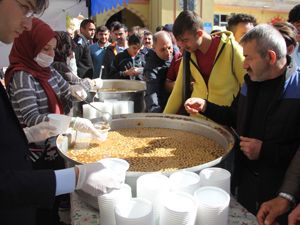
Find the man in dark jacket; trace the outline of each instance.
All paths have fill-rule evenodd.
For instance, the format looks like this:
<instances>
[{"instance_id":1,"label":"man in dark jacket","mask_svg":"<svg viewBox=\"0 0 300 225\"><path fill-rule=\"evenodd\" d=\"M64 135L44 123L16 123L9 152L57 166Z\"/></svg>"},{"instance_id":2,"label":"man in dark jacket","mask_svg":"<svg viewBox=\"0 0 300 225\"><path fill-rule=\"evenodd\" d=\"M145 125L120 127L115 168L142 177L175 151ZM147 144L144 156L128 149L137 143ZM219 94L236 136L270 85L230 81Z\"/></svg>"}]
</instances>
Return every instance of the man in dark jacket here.
<instances>
[{"instance_id":1,"label":"man in dark jacket","mask_svg":"<svg viewBox=\"0 0 300 225\"><path fill-rule=\"evenodd\" d=\"M166 78L167 71L170 65L172 58L173 54L173 50L172 41L170 36L167 32L163 31L158 31L160 32L155 33L153 37L153 51L151 48L148 52L146 56L146 63L144 69L144 78L146 82L146 112L154 112L158 113L163 111L166 104L168 98L168 94L164 87L164 85Z\"/></svg>"},{"instance_id":2,"label":"man in dark jacket","mask_svg":"<svg viewBox=\"0 0 300 225\"><path fill-rule=\"evenodd\" d=\"M248 209L251 213L256 214L259 208L262 203L273 198L277 195L287 169L300 144L300 84L298 81L300 77L300 70L286 70L289 66L290 58L286 56L287 52L285 41L280 33L273 27L269 25L263 24L255 27L243 36L240 43L243 47L244 57L245 55L244 67L247 71L245 78L245 82L240 91L238 96L230 107L219 106L203 99L195 98L188 99L185 104L186 110L190 113L195 113L200 112L217 122L230 126L235 127L240 137L239 145L240 149L236 153L237 158L235 171L238 173L238 201ZM287 216L285 215L278 219L279 224L287 224Z\"/></svg>"},{"instance_id":3,"label":"man in dark jacket","mask_svg":"<svg viewBox=\"0 0 300 225\"><path fill-rule=\"evenodd\" d=\"M91 194L96 189L94 185L102 185L99 180L95 182L91 180L92 174L97 177L104 167L99 163L84 165L62 170L33 170L29 155L28 142L37 141L39 136L41 142L50 136L49 131L47 127L41 130L39 125L27 128L23 131L11 105L4 87L0 83L0 123L1 127L0 132L1 153L0 162L0 212L1 224L6 225L36 225L36 208L52 208L56 196L74 191L75 187ZM24 31L30 30L32 26L32 19L35 14L43 12L48 5L48 0L12 0L0 0L0 41L4 43L11 43ZM98 195L102 192L96 191Z\"/></svg>"},{"instance_id":4,"label":"man in dark jacket","mask_svg":"<svg viewBox=\"0 0 300 225\"><path fill-rule=\"evenodd\" d=\"M123 24L119 23L114 23L116 24L112 27L111 32L112 36L115 38L115 42L108 46L105 53L103 62L103 66L104 66L102 78L105 79L111 79L110 76L110 72L111 66L116 55L121 52L128 48L128 40L127 42L128 31L127 27Z\"/></svg>"},{"instance_id":5,"label":"man in dark jacket","mask_svg":"<svg viewBox=\"0 0 300 225\"><path fill-rule=\"evenodd\" d=\"M142 46L142 37L137 34L133 34L129 37L128 44L129 47L122 52L118 53L115 58L111 66L110 71L110 76L109 74L110 79L122 79L139 80L143 80L143 68L145 64L145 62L144 55L140 53L140 50Z\"/></svg>"},{"instance_id":6,"label":"man in dark jacket","mask_svg":"<svg viewBox=\"0 0 300 225\"><path fill-rule=\"evenodd\" d=\"M80 27L80 34L78 34L74 39L75 44L76 42L76 46L74 49L77 67L77 75L81 78L93 78L93 64L90 52L90 47L88 47L92 44L92 40L94 36L95 32L95 25L93 20L89 19L85 19L81 22Z\"/></svg>"},{"instance_id":7,"label":"man in dark jacket","mask_svg":"<svg viewBox=\"0 0 300 225\"><path fill-rule=\"evenodd\" d=\"M300 198L300 148L299 148L292 161L287 171L282 185L279 191L279 195L275 198L262 204L259 211L257 215L257 220L258 218L259 225L276 225L275 221L277 217L287 212L292 209L294 210L289 214L289 224L294 225L299 224L300 220L300 206L299 202ZM296 203L299 203L295 209L292 208L296 206Z\"/></svg>"}]
</instances>

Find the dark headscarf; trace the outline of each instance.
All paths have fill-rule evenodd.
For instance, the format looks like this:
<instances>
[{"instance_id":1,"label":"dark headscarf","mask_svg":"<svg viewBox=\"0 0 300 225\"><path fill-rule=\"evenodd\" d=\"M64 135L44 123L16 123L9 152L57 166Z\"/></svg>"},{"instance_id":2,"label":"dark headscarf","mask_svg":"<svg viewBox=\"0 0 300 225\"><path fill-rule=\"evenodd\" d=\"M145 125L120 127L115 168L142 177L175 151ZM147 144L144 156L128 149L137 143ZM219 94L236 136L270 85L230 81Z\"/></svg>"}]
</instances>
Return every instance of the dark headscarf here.
<instances>
[{"instance_id":1,"label":"dark headscarf","mask_svg":"<svg viewBox=\"0 0 300 225\"><path fill-rule=\"evenodd\" d=\"M56 35L57 43L57 47L55 51L55 54L54 61L59 62L66 62L67 58L71 53L72 55L72 50L75 46L75 44L70 36L67 32L63 31L55 31Z\"/></svg>"},{"instance_id":2,"label":"dark headscarf","mask_svg":"<svg viewBox=\"0 0 300 225\"><path fill-rule=\"evenodd\" d=\"M5 84L7 89L16 71L24 71L30 74L39 81L46 94L48 98L48 105L50 113L63 113L62 105L58 97L48 82L51 75L51 71L49 67L44 68L38 65L34 60L34 59L41 51L48 42L55 36L55 32L51 29L49 25L45 23L41 20L37 18L32 18L32 29L29 31L24 31L19 37L15 39L9 57L10 65L7 70L5 74Z\"/></svg>"}]
</instances>

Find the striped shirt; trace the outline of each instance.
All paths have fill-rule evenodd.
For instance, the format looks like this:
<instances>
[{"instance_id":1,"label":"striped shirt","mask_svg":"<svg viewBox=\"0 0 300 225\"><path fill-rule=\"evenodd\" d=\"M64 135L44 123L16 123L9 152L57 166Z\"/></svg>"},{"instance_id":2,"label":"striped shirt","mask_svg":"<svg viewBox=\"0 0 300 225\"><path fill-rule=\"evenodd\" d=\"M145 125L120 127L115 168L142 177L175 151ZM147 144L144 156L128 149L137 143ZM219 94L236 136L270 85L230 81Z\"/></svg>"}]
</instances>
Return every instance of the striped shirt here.
<instances>
[{"instance_id":1,"label":"striped shirt","mask_svg":"<svg viewBox=\"0 0 300 225\"><path fill-rule=\"evenodd\" d=\"M47 121L49 112L47 95L37 79L30 74L24 71L16 71L7 89L14 110L22 126L25 126L29 127L38 124L43 121ZM72 100L76 100L71 95L69 89L69 85L56 70L52 69L50 78L48 81L50 85L61 101L65 113L69 112L72 106ZM44 160L55 160L57 156L56 137L51 137L43 142L30 144L29 148L30 150L30 157L33 162L39 159L44 153Z\"/></svg>"},{"instance_id":2,"label":"striped shirt","mask_svg":"<svg viewBox=\"0 0 300 225\"><path fill-rule=\"evenodd\" d=\"M12 105L19 120L21 124L29 127L40 123L40 122L48 120L46 115L49 114L48 101L47 96L44 90L37 79L30 74L26 72L22 71L16 71L9 85L8 92ZM50 85L61 101L65 113L69 112L72 106L72 100L74 100L70 93L69 89L69 85L56 70L53 69L51 75L50 79L48 81Z\"/></svg>"}]
</instances>

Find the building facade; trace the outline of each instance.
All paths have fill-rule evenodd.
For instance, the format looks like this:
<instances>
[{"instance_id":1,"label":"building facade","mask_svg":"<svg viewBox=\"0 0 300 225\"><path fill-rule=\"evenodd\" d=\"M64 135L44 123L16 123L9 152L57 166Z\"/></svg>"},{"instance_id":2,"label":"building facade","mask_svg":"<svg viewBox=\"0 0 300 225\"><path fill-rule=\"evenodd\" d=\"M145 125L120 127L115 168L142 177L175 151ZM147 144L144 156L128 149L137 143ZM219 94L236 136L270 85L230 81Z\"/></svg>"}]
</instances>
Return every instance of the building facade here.
<instances>
[{"instance_id":1,"label":"building facade","mask_svg":"<svg viewBox=\"0 0 300 225\"><path fill-rule=\"evenodd\" d=\"M277 21L286 21L289 10L295 5L299 4L299 0L261 0L257 1L241 0L187 0L189 9L196 11L202 18L208 31L214 26L226 26L226 20L229 15L233 13L245 13L253 15L257 18L258 23L269 23ZM169 23L173 23L176 17L183 9L184 0L119 0L117 6L107 8L98 13L93 17L97 25L108 25L113 21L117 20L120 21L129 27L136 26L147 27L153 32L157 26ZM92 4L98 1L101 2L100 0L91 0Z\"/></svg>"}]
</instances>

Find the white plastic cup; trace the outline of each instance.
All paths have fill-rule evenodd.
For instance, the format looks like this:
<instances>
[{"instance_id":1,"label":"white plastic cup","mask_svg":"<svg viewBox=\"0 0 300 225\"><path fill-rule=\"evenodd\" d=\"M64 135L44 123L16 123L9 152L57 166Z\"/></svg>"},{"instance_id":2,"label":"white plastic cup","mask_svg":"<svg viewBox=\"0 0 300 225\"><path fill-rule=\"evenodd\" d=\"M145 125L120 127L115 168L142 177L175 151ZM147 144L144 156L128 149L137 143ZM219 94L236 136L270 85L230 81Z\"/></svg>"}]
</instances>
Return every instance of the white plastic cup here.
<instances>
[{"instance_id":1,"label":"white plastic cup","mask_svg":"<svg viewBox=\"0 0 300 225\"><path fill-rule=\"evenodd\" d=\"M145 199L139 198L132 198L132 199L126 202L121 202L115 205L115 211L116 225L154 225L153 220L153 212L152 203L149 201Z\"/></svg>"},{"instance_id":2,"label":"white plastic cup","mask_svg":"<svg viewBox=\"0 0 300 225\"><path fill-rule=\"evenodd\" d=\"M224 190L229 194L230 194L230 179L231 175L230 172L222 168L214 167L209 167L211 168L206 168L200 171L199 175L200 177L200 181L201 187L204 186L213 186L218 187Z\"/></svg>"},{"instance_id":3,"label":"white plastic cup","mask_svg":"<svg viewBox=\"0 0 300 225\"><path fill-rule=\"evenodd\" d=\"M123 177L124 177L124 181L125 179L127 170L128 170L130 165L129 164L126 160L118 158L104 158L99 161L100 162L105 166L105 167L110 169L115 172L118 176Z\"/></svg>"},{"instance_id":4,"label":"white plastic cup","mask_svg":"<svg viewBox=\"0 0 300 225\"><path fill-rule=\"evenodd\" d=\"M49 119L49 124L57 128L57 135L60 134L65 133L66 131L69 127L72 117L66 116L68 115L56 114L48 114L47 116Z\"/></svg>"},{"instance_id":5,"label":"white plastic cup","mask_svg":"<svg viewBox=\"0 0 300 225\"><path fill-rule=\"evenodd\" d=\"M179 191L188 193L193 195L195 190L197 190L200 186L200 176L197 174L193 172L184 170L180 170L171 174L169 178L170 182L170 187L171 191Z\"/></svg>"},{"instance_id":6,"label":"white plastic cup","mask_svg":"<svg viewBox=\"0 0 300 225\"><path fill-rule=\"evenodd\" d=\"M182 192L170 192L163 198L162 203L162 208L160 216L160 220L159 225L194 225L196 218L197 208L197 204L195 198L190 194Z\"/></svg>"},{"instance_id":7,"label":"white plastic cup","mask_svg":"<svg viewBox=\"0 0 300 225\"><path fill-rule=\"evenodd\" d=\"M162 197L166 195L169 191L170 189L169 178L166 176L160 173L149 173L138 177L136 186L137 196L138 197L146 199L152 202L153 206L153 212L155 224L159 223L159 217L161 209L161 203Z\"/></svg>"},{"instance_id":8,"label":"white plastic cup","mask_svg":"<svg viewBox=\"0 0 300 225\"><path fill-rule=\"evenodd\" d=\"M211 186L206 186L200 188L195 191L194 196L196 200L198 206L197 211L197 217L195 225L228 225L228 216L229 210L230 196L227 192L220 188Z\"/></svg>"},{"instance_id":9,"label":"white plastic cup","mask_svg":"<svg viewBox=\"0 0 300 225\"><path fill-rule=\"evenodd\" d=\"M111 192L98 196L98 203L100 214L100 224L111 225L116 225L115 214L115 208L116 204L122 202L129 201L132 197L131 187L127 184L123 184L120 189L112 190Z\"/></svg>"}]
</instances>

